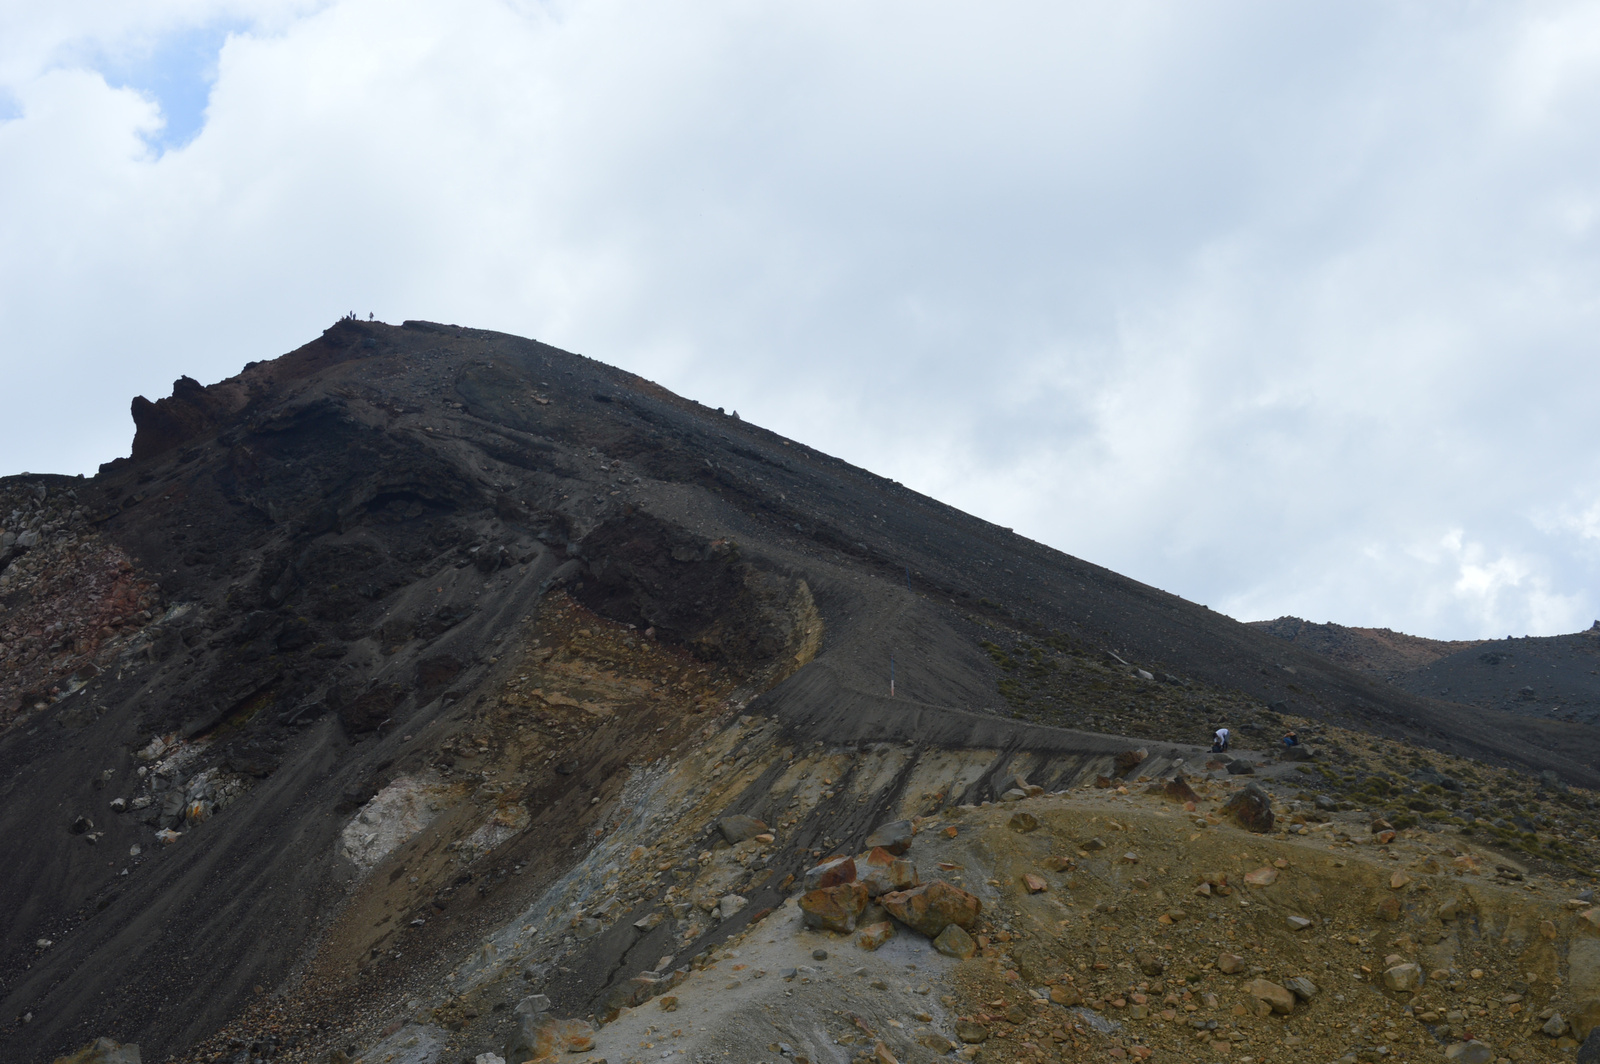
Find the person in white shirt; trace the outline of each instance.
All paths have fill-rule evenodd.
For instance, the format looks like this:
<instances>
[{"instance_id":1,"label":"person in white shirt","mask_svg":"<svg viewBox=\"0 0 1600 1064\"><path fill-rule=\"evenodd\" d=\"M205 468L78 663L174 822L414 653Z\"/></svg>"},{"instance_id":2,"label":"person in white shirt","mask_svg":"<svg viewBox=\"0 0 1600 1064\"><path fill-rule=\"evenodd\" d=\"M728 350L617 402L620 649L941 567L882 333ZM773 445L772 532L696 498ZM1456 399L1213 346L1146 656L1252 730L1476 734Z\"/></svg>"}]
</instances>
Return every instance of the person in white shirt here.
<instances>
[{"instance_id":1,"label":"person in white shirt","mask_svg":"<svg viewBox=\"0 0 1600 1064\"><path fill-rule=\"evenodd\" d=\"M1214 741L1212 749L1212 753L1219 753L1226 752L1228 748L1230 734L1228 727L1220 727L1215 731Z\"/></svg>"}]
</instances>

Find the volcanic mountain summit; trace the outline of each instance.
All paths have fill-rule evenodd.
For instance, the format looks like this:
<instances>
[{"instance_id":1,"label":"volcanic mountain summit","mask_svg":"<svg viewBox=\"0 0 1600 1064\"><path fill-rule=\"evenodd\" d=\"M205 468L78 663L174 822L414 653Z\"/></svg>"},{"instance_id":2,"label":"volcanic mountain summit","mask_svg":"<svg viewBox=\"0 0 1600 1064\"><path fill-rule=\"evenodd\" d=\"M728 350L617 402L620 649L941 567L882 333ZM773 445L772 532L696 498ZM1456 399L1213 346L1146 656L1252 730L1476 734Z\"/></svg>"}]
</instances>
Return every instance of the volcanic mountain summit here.
<instances>
[{"instance_id":1,"label":"volcanic mountain summit","mask_svg":"<svg viewBox=\"0 0 1600 1064\"><path fill-rule=\"evenodd\" d=\"M770 929L802 921L795 897L822 858L861 852L862 905L917 882L900 857L936 849L953 883L981 857L955 848L964 814L977 831L1004 798L1047 802L1094 781L1111 797L1154 779L1205 822L1205 773L1218 801L1241 774L1262 776L1261 803L1328 790L1310 816L1375 807L1408 827L1471 831L1477 814L1458 799L1460 773L1539 781L1541 799L1588 811L1600 764L1594 728L1406 691L1278 637L1076 559L617 369L531 340L444 324L341 321L306 346L209 387L181 378L168 398L133 401L133 451L90 478L26 475L0 480L0 903L0 1056L45 1062L104 1037L139 1045L144 1059L432 1062L590 1047L625 1029L640 1047L680 1036L626 1024L719 964L752 994L755 964L726 964L731 942L759 955ZM930 1034L902 1038L892 1013L859 1003L852 1031L789 1031L765 1057L851 1060L853 1040L901 1060L953 1051L1010 1060L1036 1016L1097 1000L1086 963L1077 977L1000 966L993 994L1044 985L1013 1012L968 1003L955 968L949 994L905 999ZM1276 742L1293 725L1327 765L1374 738L1406 768L1378 789L1375 763L1306 778ZM1078 839L1052 871L1093 892L1159 888L1156 868L1097 866ZM1032 874L962 882L991 909L1077 888ZM1041 804L1039 814L993 824L1002 849L1059 831L1110 832ZM1563 819L1533 856L1567 869L1587 861ZM1053 1018L1054 1047L1117 1038L1092 1022ZM974 939L975 965L1027 932L1011 917ZM1202 747L1224 722L1257 758L1210 760ZM744 1014L706 1030L696 1052L753 1038ZM945 952L876 944L931 972ZM877 928L927 927L889 901ZM772 971L777 994L828 980ZM1196 962L1192 981L1167 979L1179 999L1212 976ZM1165 962L1138 960L1148 996Z\"/></svg>"}]
</instances>

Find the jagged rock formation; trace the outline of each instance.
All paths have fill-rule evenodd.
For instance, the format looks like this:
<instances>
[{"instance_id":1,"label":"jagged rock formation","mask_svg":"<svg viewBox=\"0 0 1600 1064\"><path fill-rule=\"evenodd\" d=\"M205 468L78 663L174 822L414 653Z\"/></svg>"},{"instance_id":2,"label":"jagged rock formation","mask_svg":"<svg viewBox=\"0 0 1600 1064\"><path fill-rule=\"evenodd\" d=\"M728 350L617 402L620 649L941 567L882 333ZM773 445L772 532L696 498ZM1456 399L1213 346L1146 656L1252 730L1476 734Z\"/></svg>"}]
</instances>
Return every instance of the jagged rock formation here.
<instances>
[{"instance_id":1,"label":"jagged rock formation","mask_svg":"<svg viewBox=\"0 0 1600 1064\"><path fill-rule=\"evenodd\" d=\"M1 481L0 641L0 858L9 870L0 888L0 1056L43 1062L105 1036L141 1046L145 1057L320 1059L376 1043L395 1022L416 1020L395 1060L504 1035L512 990L540 990L563 1017L604 1016L633 979L699 958L786 904L796 878L829 852L855 852L879 824L1001 798L1022 775L1053 791L1117 772L1129 742L1103 732L1145 727L1139 773L1154 775L1195 754L1215 714L1347 724L1590 783L1597 779L1592 730L1546 720L1512 731L1501 717L1412 696L1184 601L1051 550L628 374L529 340L420 322L399 327L344 321L304 348L207 388L181 380L170 398L134 402L134 452L89 479L28 476ZM773 829L732 845L715 826L730 814L750 814Z\"/></svg>"}]
</instances>

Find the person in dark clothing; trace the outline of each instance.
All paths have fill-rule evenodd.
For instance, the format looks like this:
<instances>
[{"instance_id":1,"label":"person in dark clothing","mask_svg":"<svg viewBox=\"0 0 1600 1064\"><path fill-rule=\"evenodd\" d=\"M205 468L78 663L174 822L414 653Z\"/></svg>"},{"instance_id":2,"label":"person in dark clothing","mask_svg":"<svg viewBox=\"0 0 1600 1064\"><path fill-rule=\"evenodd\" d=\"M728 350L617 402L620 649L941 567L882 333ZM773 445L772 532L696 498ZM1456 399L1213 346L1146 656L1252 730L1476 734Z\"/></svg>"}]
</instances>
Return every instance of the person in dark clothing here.
<instances>
[{"instance_id":1,"label":"person in dark clothing","mask_svg":"<svg viewBox=\"0 0 1600 1064\"><path fill-rule=\"evenodd\" d=\"M1283 738L1282 742L1287 747L1294 747L1300 745L1295 731L1291 730Z\"/></svg>"},{"instance_id":2,"label":"person in dark clothing","mask_svg":"<svg viewBox=\"0 0 1600 1064\"><path fill-rule=\"evenodd\" d=\"M1213 745L1211 749L1211 753L1225 753L1228 749L1230 735L1229 729L1225 726L1220 726L1215 730Z\"/></svg>"}]
</instances>

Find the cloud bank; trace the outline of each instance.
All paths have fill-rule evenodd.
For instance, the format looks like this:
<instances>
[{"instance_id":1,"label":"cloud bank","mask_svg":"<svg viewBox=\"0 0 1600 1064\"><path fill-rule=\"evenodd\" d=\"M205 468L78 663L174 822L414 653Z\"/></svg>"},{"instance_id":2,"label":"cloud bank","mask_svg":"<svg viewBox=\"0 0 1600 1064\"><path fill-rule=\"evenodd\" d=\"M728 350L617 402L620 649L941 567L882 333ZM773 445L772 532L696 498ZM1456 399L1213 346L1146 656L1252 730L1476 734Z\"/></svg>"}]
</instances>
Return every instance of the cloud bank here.
<instances>
[{"instance_id":1,"label":"cloud bank","mask_svg":"<svg viewBox=\"0 0 1600 1064\"><path fill-rule=\"evenodd\" d=\"M80 472L128 449L130 396L165 394L180 373L212 381L302 343L343 312L457 322L533 336L637 372L1080 556L1246 619L1287 613L1452 638L1576 630L1600 615L1600 465L1593 412L1599 391L1600 9L1591 4L1031 4L324 0L105 0L0 14L0 468Z\"/></svg>"}]
</instances>

